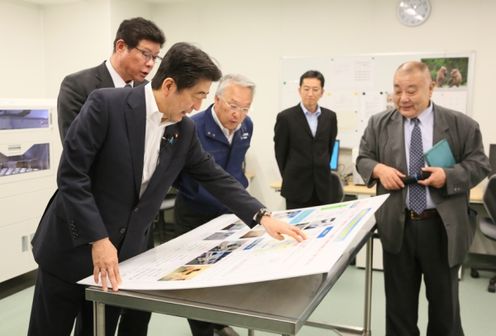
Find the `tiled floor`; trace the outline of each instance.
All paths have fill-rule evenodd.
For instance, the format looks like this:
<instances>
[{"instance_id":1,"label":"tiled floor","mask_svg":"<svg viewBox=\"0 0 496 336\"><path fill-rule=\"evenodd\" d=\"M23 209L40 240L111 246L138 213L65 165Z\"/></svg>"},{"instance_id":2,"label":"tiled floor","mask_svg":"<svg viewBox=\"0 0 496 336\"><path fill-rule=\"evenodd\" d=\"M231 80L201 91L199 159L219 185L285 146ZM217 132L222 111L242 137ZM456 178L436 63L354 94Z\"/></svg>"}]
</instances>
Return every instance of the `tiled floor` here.
<instances>
[{"instance_id":1,"label":"tiled floor","mask_svg":"<svg viewBox=\"0 0 496 336\"><path fill-rule=\"evenodd\" d=\"M311 321L348 325L360 326L363 314L363 302L364 274L363 270L350 266L311 317ZM494 274L490 272L481 272L478 280L470 277L470 272L466 271L460 283L460 293L462 317L465 335L472 336L493 335L496 328L496 294L490 293L486 290L489 276ZM13 288L11 283L7 289L4 283L0 288L0 335L11 336L26 335L33 290L32 286L16 292L21 287ZM149 336L177 336L185 336L190 335L186 320L182 318L153 314L149 330ZM382 272L374 271L373 283L372 335L384 335L384 308L383 277ZM422 335L425 335L427 305L422 291L419 319L419 325ZM310 327L303 327L298 335L303 336L326 335L337 335L332 332ZM248 334L245 330L237 329L242 336ZM256 335L273 335L263 332L256 332Z\"/></svg>"}]
</instances>

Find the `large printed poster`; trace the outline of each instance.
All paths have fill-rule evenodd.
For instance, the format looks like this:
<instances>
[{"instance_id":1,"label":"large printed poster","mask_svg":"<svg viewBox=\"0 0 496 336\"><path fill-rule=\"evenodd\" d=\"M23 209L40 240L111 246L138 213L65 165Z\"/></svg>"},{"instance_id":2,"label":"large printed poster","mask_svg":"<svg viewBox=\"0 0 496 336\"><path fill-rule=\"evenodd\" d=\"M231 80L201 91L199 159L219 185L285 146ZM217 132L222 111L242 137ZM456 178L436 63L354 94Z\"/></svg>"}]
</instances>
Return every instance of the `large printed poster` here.
<instances>
[{"instance_id":1,"label":"large printed poster","mask_svg":"<svg viewBox=\"0 0 496 336\"><path fill-rule=\"evenodd\" d=\"M373 215L389 195L384 195L364 199L316 207L276 212L272 215L302 229L308 234L308 239L300 243L290 238L280 241L271 238L260 225L250 229L234 215L225 215L217 218L194 230L120 264L120 271L123 281L120 288L134 290L181 289L222 286L281 279L328 272L357 237L363 238L373 227L374 220ZM78 283L95 286L93 277L89 276Z\"/></svg>"}]
</instances>

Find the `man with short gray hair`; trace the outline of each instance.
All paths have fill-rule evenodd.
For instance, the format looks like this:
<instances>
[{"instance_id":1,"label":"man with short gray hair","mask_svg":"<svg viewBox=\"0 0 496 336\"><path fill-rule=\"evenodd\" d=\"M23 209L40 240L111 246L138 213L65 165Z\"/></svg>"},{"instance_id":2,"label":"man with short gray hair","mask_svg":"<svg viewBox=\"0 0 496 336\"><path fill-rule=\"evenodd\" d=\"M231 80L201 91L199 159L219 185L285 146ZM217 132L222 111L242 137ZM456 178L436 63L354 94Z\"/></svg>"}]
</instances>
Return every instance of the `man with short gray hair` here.
<instances>
[{"instance_id":1,"label":"man with short gray hair","mask_svg":"<svg viewBox=\"0 0 496 336\"><path fill-rule=\"evenodd\" d=\"M244 187L248 187L248 181L245 176L243 167L246 153L250 145L253 129L252 121L247 115L252 103L255 89L255 84L244 76L236 74L228 74L221 78L215 96L215 102L205 110L195 115L191 119L195 122L198 137L204 149L212 155L217 163L240 182ZM197 227L223 214L232 212L188 175L182 173L177 182L179 191L176 198L175 209L175 225L176 235L180 235ZM231 336L238 335L231 327L216 324L188 319L193 336L211 336L215 333L220 336Z\"/></svg>"}]
</instances>

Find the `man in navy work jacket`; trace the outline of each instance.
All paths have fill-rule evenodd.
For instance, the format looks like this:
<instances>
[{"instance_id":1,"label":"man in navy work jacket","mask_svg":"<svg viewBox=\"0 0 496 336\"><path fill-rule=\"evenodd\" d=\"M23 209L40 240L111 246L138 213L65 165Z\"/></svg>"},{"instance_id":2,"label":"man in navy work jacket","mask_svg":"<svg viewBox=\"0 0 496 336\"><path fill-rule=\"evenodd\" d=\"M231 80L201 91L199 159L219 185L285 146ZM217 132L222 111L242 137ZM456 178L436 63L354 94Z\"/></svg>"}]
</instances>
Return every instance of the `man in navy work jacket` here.
<instances>
[{"instance_id":1,"label":"man in navy work jacket","mask_svg":"<svg viewBox=\"0 0 496 336\"><path fill-rule=\"evenodd\" d=\"M221 72L205 52L187 43L177 43L169 49L151 83L130 89L100 89L91 93L78 116L71 125L65 138L57 177L58 189L49 202L33 239L33 254L39 266L35 288L28 335L70 335L75 317L81 312L85 302L85 287L77 284L78 280L92 273L96 282L101 283L104 290L111 286L116 292L121 281L118 263L146 250L151 224L169 188L181 171L186 171L229 207L248 225L262 224L272 237L283 240L283 233L301 241L305 235L295 227L277 220L230 175L217 165L210 155L203 150L197 138L194 123L185 115L198 108L208 94L212 82L221 78ZM110 306L106 313L106 335L114 335L118 314ZM81 330L76 330L76 335L92 335L92 314L82 316Z\"/></svg>"},{"instance_id":2,"label":"man in navy work jacket","mask_svg":"<svg viewBox=\"0 0 496 336\"><path fill-rule=\"evenodd\" d=\"M253 123L247 115L254 97L255 84L244 76L236 74L230 74L224 76L220 81L215 96L215 102L205 110L195 115L191 118L195 123L198 137L203 148L212 155L218 165L235 178L246 188L249 183L244 173L243 164L246 153L249 147L253 131ZM177 182L178 192L175 205L175 223L176 235L180 235L205 223L223 214L232 212L188 174L181 174ZM221 325L188 319L193 336L211 336L215 333L221 336L231 336L238 335L230 326Z\"/></svg>"}]
</instances>

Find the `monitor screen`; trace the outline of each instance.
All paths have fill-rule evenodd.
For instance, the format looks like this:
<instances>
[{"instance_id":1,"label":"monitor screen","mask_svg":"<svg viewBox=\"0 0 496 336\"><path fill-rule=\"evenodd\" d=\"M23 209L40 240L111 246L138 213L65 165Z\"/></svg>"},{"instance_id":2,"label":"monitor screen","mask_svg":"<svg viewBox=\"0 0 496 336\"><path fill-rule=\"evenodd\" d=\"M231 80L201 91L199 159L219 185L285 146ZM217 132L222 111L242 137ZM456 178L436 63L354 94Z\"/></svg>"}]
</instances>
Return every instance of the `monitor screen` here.
<instances>
[{"instance_id":1,"label":"monitor screen","mask_svg":"<svg viewBox=\"0 0 496 336\"><path fill-rule=\"evenodd\" d=\"M331 158L330 161L330 168L332 171L336 171L338 170L339 156L340 144L340 140L336 139L334 145Z\"/></svg>"}]
</instances>

